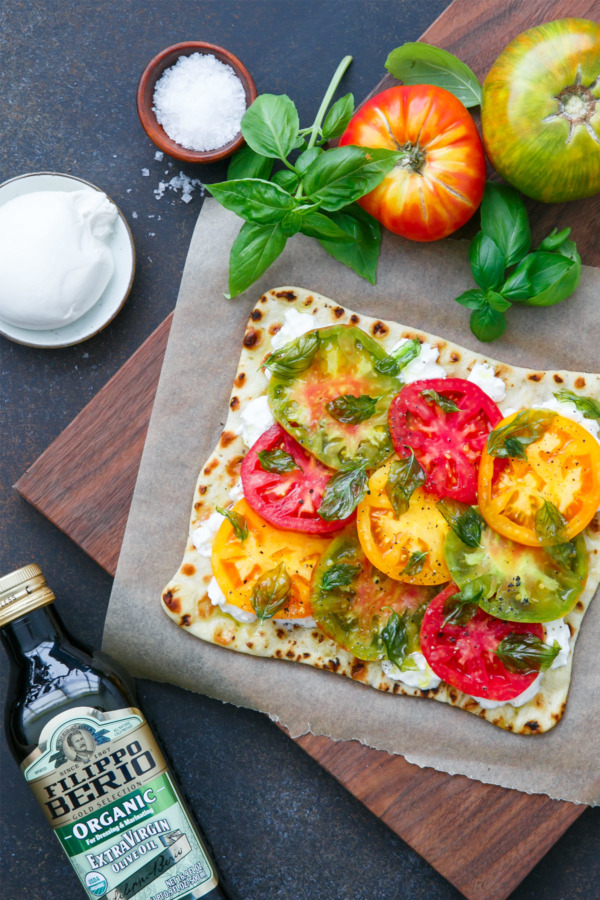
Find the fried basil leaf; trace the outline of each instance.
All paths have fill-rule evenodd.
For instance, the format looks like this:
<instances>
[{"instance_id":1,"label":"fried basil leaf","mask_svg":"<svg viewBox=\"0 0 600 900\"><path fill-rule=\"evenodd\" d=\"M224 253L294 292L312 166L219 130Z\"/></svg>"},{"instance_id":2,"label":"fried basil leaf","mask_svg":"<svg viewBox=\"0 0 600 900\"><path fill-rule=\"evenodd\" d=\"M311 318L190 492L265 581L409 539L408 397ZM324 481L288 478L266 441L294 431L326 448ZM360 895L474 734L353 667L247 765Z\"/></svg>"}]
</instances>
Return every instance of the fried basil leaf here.
<instances>
[{"instance_id":1,"label":"fried basil leaf","mask_svg":"<svg viewBox=\"0 0 600 900\"><path fill-rule=\"evenodd\" d=\"M556 399L562 402L572 402L578 411L586 418L596 420L600 419L600 402L590 397L586 397L580 396L567 389L561 389L553 394Z\"/></svg>"},{"instance_id":2,"label":"fried basil leaf","mask_svg":"<svg viewBox=\"0 0 600 900\"><path fill-rule=\"evenodd\" d=\"M350 586L355 578L361 573L361 566L348 563L338 563L331 566L324 575L321 581L321 589L327 591Z\"/></svg>"},{"instance_id":3,"label":"fried basil leaf","mask_svg":"<svg viewBox=\"0 0 600 900\"><path fill-rule=\"evenodd\" d=\"M502 458L516 457L521 458L526 458L525 447L538 440L545 432L550 422L556 414L550 411L542 410L523 410L509 423L490 432L487 439L487 451L492 456Z\"/></svg>"},{"instance_id":4,"label":"fried basil leaf","mask_svg":"<svg viewBox=\"0 0 600 900\"><path fill-rule=\"evenodd\" d=\"M310 365L319 346L319 336L318 331L313 331L301 336L292 343L288 344L271 354L263 364L273 374L282 378L291 378L307 369Z\"/></svg>"},{"instance_id":5,"label":"fried basil leaf","mask_svg":"<svg viewBox=\"0 0 600 900\"><path fill-rule=\"evenodd\" d=\"M392 462L385 488L386 493L394 510L397 518L408 509L411 496L415 490L426 482L426 475L416 458L412 449L410 456Z\"/></svg>"},{"instance_id":6,"label":"fried basil leaf","mask_svg":"<svg viewBox=\"0 0 600 900\"><path fill-rule=\"evenodd\" d=\"M458 412L459 408L450 398L443 395L432 389L425 389L420 392L420 396L424 398L429 405L437 405L442 411L447 413Z\"/></svg>"},{"instance_id":7,"label":"fried basil leaf","mask_svg":"<svg viewBox=\"0 0 600 900\"><path fill-rule=\"evenodd\" d=\"M220 507L216 507L216 511L225 517L229 521L232 526L235 536L242 542L247 538L249 533L246 521L246 519L241 515L232 510L228 510Z\"/></svg>"},{"instance_id":8,"label":"fried basil leaf","mask_svg":"<svg viewBox=\"0 0 600 900\"><path fill-rule=\"evenodd\" d=\"M560 651L560 646L556 640L552 646L546 644L532 633L518 634L511 633L504 638L495 650L495 654L509 671L523 674L538 673L545 671L550 667Z\"/></svg>"},{"instance_id":9,"label":"fried basil leaf","mask_svg":"<svg viewBox=\"0 0 600 900\"><path fill-rule=\"evenodd\" d=\"M296 462L292 455L280 449L276 449L271 451L267 450L257 452L261 468L265 471L271 473L284 474L301 468Z\"/></svg>"},{"instance_id":10,"label":"fried basil leaf","mask_svg":"<svg viewBox=\"0 0 600 900\"><path fill-rule=\"evenodd\" d=\"M318 511L319 516L327 521L345 519L351 514L367 492L368 480L366 469L366 463L362 463L337 472L328 482L322 496L322 501Z\"/></svg>"},{"instance_id":11,"label":"fried basil leaf","mask_svg":"<svg viewBox=\"0 0 600 900\"><path fill-rule=\"evenodd\" d=\"M278 566L265 572L255 583L251 597L251 604L261 622L274 616L277 611L283 607L291 595L291 580L282 561Z\"/></svg>"},{"instance_id":12,"label":"fried basil leaf","mask_svg":"<svg viewBox=\"0 0 600 900\"><path fill-rule=\"evenodd\" d=\"M345 424L358 424L372 417L375 411L378 398L373 398L367 395L362 395L356 396L348 394L346 395L341 395L326 404L326 409L331 416L338 421Z\"/></svg>"},{"instance_id":13,"label":"fried basil leaf","mask_svg":"<svg viewBox=\"0 0 600 900\"><path fill-rule=\"evenodd\" d=\"M477 507L466 504L451 498L443 498L436 505L441 514L461 541L469 547L476 548L480 546L481 534L484 523L483 519Z\"/></svg>"}]
</instances>

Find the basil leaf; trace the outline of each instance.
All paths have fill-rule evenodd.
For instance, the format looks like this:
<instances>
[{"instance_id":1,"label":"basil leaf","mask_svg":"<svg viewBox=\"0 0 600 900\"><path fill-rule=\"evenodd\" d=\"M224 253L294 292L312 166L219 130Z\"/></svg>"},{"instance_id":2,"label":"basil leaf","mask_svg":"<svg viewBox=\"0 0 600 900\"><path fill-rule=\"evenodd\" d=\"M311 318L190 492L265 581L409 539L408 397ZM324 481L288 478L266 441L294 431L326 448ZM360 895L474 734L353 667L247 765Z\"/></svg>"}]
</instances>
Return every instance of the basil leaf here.
<instances>
[{"instance_id":1,"label":"basil leaf","mask_svg":"<svg viewBox=\"0 0 600 900\"><path fill-rule=\"evenodd\" d=\"M338 472L329 480L323 493L321 504L318 510L319 516L326 521L346 519L353 511L366 494L368 486L368 478L366 472L366 464L364 463Z\"/></svg>"},{"instance_id":2,"label":"basil leaf","mask_svg":"<svg viewBox=\"0 0 600 900\"><path fill-rule=\"evenodd\" d=\"M319 346L319 338L318 331L313 331L305 334L271 354L265 361L264 365L274 375L284 378L291 378L304 371L309 367Z\"/></svg>"},{"instance_id":3,"label":"basil leaf","mask_svg":"<svg viewBox=\"0 0 600 900\"><path fill-rule=\"evenodd\" d=\"M339 563L333 565L327 570L322 579L320 586L322 590L328 591L344 587L349 587L362 570L360 565L355 565L348 563Z\"/></svg>"},{"instance_id":4,"label":"basil leaf","mask_svg":"<svg viewBox=\"0 0 600 900\"><path fill-rule=\"evenodd\" d=\"M421 345L419 341L415 339L405 341L397 351L395 351L384 358L375 362L374 367L375 371L381 374L396 376L411 361L419 355L421 349Z\"/></svg>"},{"instance_id":5,"label":"basil leaf","mask_svg":"<svg viewBox=\"0 0 600 900\"><path fill-rule=\"evenodd\" d=\"M261 94L248 109L241 120L241 131L246 142L255 152L264 156L285 160L297 143L299 127L299 117L294 102L286 95Z\"/></svg>"},{"instance_id":6,"label":"basil leaf","mask_svg":"<svg viewBox=\"0 0 600 900\"><path fill-rule=\"evenodd\" d=\"M385 646L388 659L397 666L400 667L407 653L409 640L407 630L407 617L405 612L402 616L393 610L386 624L381 631L381 637Z\"/></svg>"},{"instance_id":7,"label":"basil leaf","mask_svg":"<svg viewBox=\"0 0 600 900\"><path fill-rule=\"evenodd\" d=\"M503 280L505 267L504 254L492 238L481 231L473 239L469 247L469 256L473 278L478 285L485 290L497 288Z\"/></svg>"},{"instance_id":8,"label":"basil leaf","mask_svg":"<svg viewBox=\"0 0 600 900\"><path fill-rule=\"evenodd\" d=\"M573 566L576 560L577 550L575 543L572 541L558 542L552 546L543 548L560 567L567 571L573 571Z\"/></svg>"},{"instance_id":9,"label":"basil leaf","mask_svg":"<svg viewBox=\"0 0 600 900\"><path fill-rule=\"evenodd\" d=\"M487 304L485 292L479 289L470 289L461 294L459 297L455 298L458 303L469 309L478 310L485 308Z\"/></svg>"},{"instance_id":10,"label":"basil leaf","mask_svg":"<svg viewBox=\"0 0 600 900\"><path fill-rule=\"evenodd\" d=\"M392 461L385 487L386 493L395 513L396 519L409 508L410 499L415 490L426 482L426 475L416 458L411 448L410 456Z\"/></svg>"},{"instance_id":11,"label":"basil leaf","mask_svg":"<svg viewBox=\"0 0 600 900\"><path fill-rule=\"evenodd\" d=\"M341 136L352 118L354 111L354 97L350 92L336 101L329 110L326 116L321 132L324 139L328 141Z\"/></svg>"},{"instance_id":12,"label":"basil leaf","mask_svg":"<svg viewBox=\"0 0 600 900\"><path fill-rule=\"evenodd\" d=\"M246 520L243 516L232 510L228 510L217 506L216 511L225 517L231 524L236 538L242 542L247 538L249 533Z\"/></svg>"},{"instance_id":13,"label":"basil leaf","mask_svg":"<svg viewBox=\"0 0 600 900\"><path fill-rule=\"evenodd\" d=\"M550 501L544 500L542 506L536 511L535 518L535 531L536 535L540 541L551 541L555 544L564 543L567 524L565 518L557 507Z\"/></svg>"},{"instance_id":14,"label":"basil leaf","mask_svg":"<svg viewBox=\"0 0 600 900\"><path fill-rule=\"evenodd\" d=\"M444 498L436 504L438 510L461 541L469 547L476 548L480 546L481 536L484 521L477 507L466 504L451 498Z\"/></svg>"},{"instance_id":15,"label":"basil leaf","mask_svg":"<svg viewBox=\"0 0 600 900\"><path fill-rule=\"evenodd\" d=\"M254 179L263 179L268 180L271 175L273 164L273 160L257 153L250 147L246 145L234 154L228 166L227 175L227 180Z\"/></svg>"},{"instance_id":16,"label":"basil leaf","mask_svg":"<svg viewBox=\"0 0 600 900\"><path fill-rule=\"evenodd\" d=\"M374 415L378 398L373 398L367 395L361 395L357 396L349 395L341 395L326 404L326 410L333 418L342 423L347 424L358 424L370 418Z\"/></svg>"},{"instance_id":17,"label":"basil leaf","mask_svg":"<svg viewBox=\"0 0 600 900\"><path fill-rule=\"evenodd\" d=\"M322 148L318 147L313 147L305 150L296 160L294 167L299 175L302 175L313 162L324 152Z\"/></svg>"},{"instance_id":18,"label":"basil leaf","mask_svg":"<svg viewBox=\"0 0 600 900\"><path fill-rule=\"evenodd\" d=\"M247 220L264 225L274 224L280 222L288 212L294 208L296 204L293 197L281 188L271 182L258 179L243 179L213 184L208 187L213 196L221 205Z\"/></svg>"},{"instance_id":19,"label":"basil leaf","mask_svg":"<svg viewBox=\"0 0 600 900\"><path fill-rule=\"evenodd\" d=\"M415 84L429 84L444 88L453 94L467 107L481 105L481 87L475 75L469 67L454 55L440 48L423 43L409 42L390 52L385 64L387 70L396 78L408 85Z\"/></svg>"},{"instance_id":20,"label":"basil leaf","mask_svg":"<svg viewBox=\"0 0 600 900\"><path fill-rule=\"evenodd\" d=\"M229 265L229 298L241 293L257 280L283 251L287 239L279 223L270 225L262 225L245 221L231 249Z\"/></svg>"},{"instance_id":21,"label":"basil leaf","mask_svg":"<svg viewBox=\"0 0 600 900\"><path fill-rule=\"evenodd\" d=\"M416 575L421 572L428 556L428 551L416 551L411 553L406 566L402 570L400 574L409 577Z\"/></svg>"},{"instance_id":22,"label":"basil leaf","mask_svg":"<svg viewBox=\"0 0 600 900\"><path fill-rule=\"evenodd\" d=\"M261 622L274 616L277 611L282 608L291 596L291 580L282 561L277 567L267 571L255 582L250 599L251 604L256 614Z\"/></svg>"},{"instance_id":23,"label":"basil leaf","mask_svg":"<svg viewBox=\"0 0 600 900\"><path fill-rule=\"evenodd\" d=\"M419 392L429 405L437 405L443 412L448 413L459 412L459 407L450 398L443 395L432 389L426 389Z\"/></svg>"},{"instance_id":24,"label":"basil leaf","mask_svg":"<svg viewBox=\"0 0 600 900\"><path fill-rule=\"evenodd\" d=\"M353 237L335 223L333 219L315 210L312 210L303 216L302 222L301 231L305 235L319 239L321 242L325 240L348 244L353 244Z\"/></svg>"},{"instance_id":25,"label":"basil leaf","mask_svg":"<svg viewBox=\"0 0 600 900\"><path fill-rule=\"evenodd\" d=\"M339 211L327 213L327 217L352 238L352 243L341 243L337 240L319 239L321 246L333 257L353 270L356 274L374 284L376 283L376 274L381 242L381 232L379 223L357 204L353 204Z\"/></svg>"},{"instance_id":26,"label":"basil leaf","mask_svg":"<svg viewBox=\"0 0 600 900\"><path fill-rule=\"evenodd\" d=\"M495 654L509 671L517 673L526 674L543 672L549 668L560 652L560 646L556 640L551 647L536 636L530 633L519 634L511 633L503 639L495 650Z\"/></svg>"},{"instance_id":27,"label":"basil leaf","mask_svg":"<svg viewBox=\"0 0 600 900\"><path fill-rule=\"evenodd\" d=\"M543 252L537 251L525 257L506 281L502 289L502 293L513 300L522 301L525 305L548 306L562 301L574 291L580 281L581 265L571 259L558 253Z\"/></svg>"},{"instance_id":28,"label":"basil leaf","mask_svg":"<svg viewBox=\"0 0 600 900\"><path fill-rule=\"evenodd\" d=\"M288 169L282 169L275 172L272 176L271 181L281 187L286 191L291 194L295 193L299 185L299 178L295 173Z\"/></svg>"},{"instance_id":29,"label":"basil leaf","mask_svg":"<svg viewBox=\"0 0 600 900\"><path fill-rule=\"evenodd\" d=\"M259 451L257 454L261 468L265 471L271 473L282 474L302 469L297 463L292 455L280 449L276 449L271 451L267 450Z\"/></svg>"},{"instance_id":30,"label":"basil leaf","mask_svg":"<svg viewBox=\"0 0 600 900\"><path fill-rule=\"evenodd\" d=\"M492 290L488 290L486 293L486 300L490 308L495 311L504 312L512 305L510 301L506 299L503 295Z\"/></svg>"},{"instance_id":31,"label":"basil leaf","mask_svg":"<svg viewBox=\"0 0 600 900\"><path fill-rule=\"evenodd\" d=\"M444 604L444 615L443 626L450 625L464 625L473 619L479 608L479 602L484 599L491 586L491 576L487 575L466 584L462 591L447 598Z\"/></svg>"},{"instance_id":32,"label":"basil leaf","mask_svg":"<svg viewBox=\"0 0 600 900\"><path fill-rule=\"evenodd\" d=\"M552 411L540 410L523 410L509 423L490 432L487 439L487 451L492 456L502 458L517 456L525 458L525 447L541 438L549 424L556 414Z\"/></svg>"},{"instance_id":33,"label":"basil leaf","mask_svg":"<svg viewBox=\"0 0 600 900\"><path fill-rule=\"evenodd\" d=\"M518 192L510 187L487 182L484 192L481 208L481 230L494 241L504 255L504 261L506 268L520 261L529 250L531 243L531 231L525 206Z\"/></svg>"},{"instance_id":34,"label":"basil leaf","mask_svg":"<svg viewBox=\"0 0 600 900\"><path fill-rule=\"evenodd\" d=\"M281 228L286 237L291 237L296 234L301 230L303 219L302 211L297 209L291 209L284 217L281 221Z\"/></svg>"},{"instance_id":35,"label":"basil leaf","mask_svg":"<svg viewBox=\"0 0 600 900\"><path fill-rule=\"evenodd\" d=\"M485 305L481 308L473 310L470 317L470 327L473 334L482 342L490 342L500 337L504 332L506 328L506 318L504 312L498 311L492 308L485 299Z\"/></svg>"},{"instance_id":36,"label":"basil leaf","mask_svg":"<svg viewBox=\"0 0 600 900\"><path fill-rule=\"evenodd\" d=\"M304 192L313 202L317 202L327 211L337 211L374 189L392 169L398 156L397 151L364 148L355 146L345 146L332 149L324 153L309 166L302 180Z\"/></svg>"},{"instance_id":37,"label":"basil leaf","mask_svg":"<svg viewBox=\"0 0 600 900\"><path fill-rule=\"evenodd\" d=\"M596 420L600 419L600 402L593 398L580 396L567 389L561 389L552 395L558 400L562 402L572 402L578 411L587 419Z\"/></svg>"},{"instance_id":38,"label":"basil leaf","mask_svg":"<svg viewBox=\"0 0 600 900\"><path fill-rule=\"evenodd\" d=\"M571 232L571 228L568 227L558 232L556 226L552 231L540 244L538 249L544 251L555 252L565 243Z\"/></svg>"}]
</instances>

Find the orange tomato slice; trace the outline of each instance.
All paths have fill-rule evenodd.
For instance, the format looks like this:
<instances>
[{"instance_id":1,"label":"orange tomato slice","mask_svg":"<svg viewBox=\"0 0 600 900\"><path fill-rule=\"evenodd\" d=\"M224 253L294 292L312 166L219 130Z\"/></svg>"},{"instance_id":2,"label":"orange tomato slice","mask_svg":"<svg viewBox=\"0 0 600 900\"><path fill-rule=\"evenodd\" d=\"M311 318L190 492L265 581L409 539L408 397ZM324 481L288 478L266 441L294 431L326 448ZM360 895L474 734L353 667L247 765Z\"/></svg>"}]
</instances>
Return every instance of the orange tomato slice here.
<instances>
[{"instance_id":1,"label":"orange tomato slice","mask_svg":"<svg viewBox=\"0 0 600 900\"><path fill-rule=\"evenodd\" d=\"M502 535L527 546L550 545L554 540L541 538L535 531L535 516L546 500L558 509L566 521L566 529L561 539L567 541L579 534L590 522L600 504L600 445L586 429L570 419L557 414L551 420L540 438L525 448L526 459L491 457L484 447L479 470L478 487L479 506L488 525ZM497 429L509 423L516 417L517 412L498 423Z\"/></svg>"},{"instance_id":2,"label":"orange tomato slice","mask_svg":"<svg viewBox=\"0 0 600 900\"><path fill-rule=\"evenodd\" d=\"M436 507L437 498L419 487L411 496L408 510L397 518L385 488L392 459L376 471L369 480L369 492L357 507L357 526L360 543L367 557L374 566L392 578L413 584L426 585L440 584L449 581L451 577L444 559L444 540L450 528ZM422 569L414 575L401 574L408 564L412 554L418 552L427 554Z\"/></svg>"},{"instance_id":3,"label":"orange tomato slice","mask_svg":"<svg viewBox=\"0 0 600 900\"><path fill-rule=\"evenodd\" d=\"M292 584L290 600L275 614L274 619L304 618L312 615L309 597L309 589L313 568L332 539L329 535L320 536L280 530L267 523L242 499L232 509L246 520L248 535L243 542L235 536L234 529L227 519L223 520L214 540L211 559L213 573L228 603L253 614L251 595L257 579L283 562Z\"/></svg>"}]
</instances>

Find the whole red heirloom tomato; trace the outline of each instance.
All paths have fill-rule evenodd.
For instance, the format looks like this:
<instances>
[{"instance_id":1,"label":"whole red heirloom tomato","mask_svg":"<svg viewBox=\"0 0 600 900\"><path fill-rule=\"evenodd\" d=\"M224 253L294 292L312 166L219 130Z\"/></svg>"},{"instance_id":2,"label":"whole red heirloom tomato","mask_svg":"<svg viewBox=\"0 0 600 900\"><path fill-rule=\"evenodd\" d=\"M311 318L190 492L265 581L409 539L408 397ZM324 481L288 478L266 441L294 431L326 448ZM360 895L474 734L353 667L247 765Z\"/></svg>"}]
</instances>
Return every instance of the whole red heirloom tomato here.
<instances>
[{"instance_id":1,"label":"whole red heirloom tomato","mask_svg":"<svg viewBox=\"0 0 600 900\"><path fill-rule=\"evenodd\" d=\"M482 128L485 148L492 165L505 179L529 197L546 202L560 202L591 196L600 192L600 24L585 19L565 18L534 27L515 38L496 60L484 82L482 100Z\"/></svg>"},{"instance_id":2,"label":"whole red heirloom tomato","mask_svg":"<svg viewBox=\"0 0 600 900\"><path fill-rule=\"evenodd\" d=\"M443 88L427 85L393 87L380 93L366 103L351 120L340 140L340 145L354 145L403 151L403 157L377 187L358 201L364 209L391 231L415 241L433 241L449 235L468 221L480 205L485 183L485 158L481 140L469 112L457 98Z\"/></svg>"}]
</instances>

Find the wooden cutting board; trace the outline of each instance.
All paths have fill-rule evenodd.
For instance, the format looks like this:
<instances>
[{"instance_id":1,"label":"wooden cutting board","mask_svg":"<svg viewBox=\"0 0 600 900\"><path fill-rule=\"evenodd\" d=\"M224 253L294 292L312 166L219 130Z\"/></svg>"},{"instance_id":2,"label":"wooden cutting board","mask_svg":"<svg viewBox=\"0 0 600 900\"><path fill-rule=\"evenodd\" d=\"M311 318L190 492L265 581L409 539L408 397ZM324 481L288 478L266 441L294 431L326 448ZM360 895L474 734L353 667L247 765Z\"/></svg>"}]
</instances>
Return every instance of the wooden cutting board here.
<instances>
[{"instance_id":1,"label":"wooden cutting board","mask_svg":"<svg viewBox=\"0 0 600 900\"><path fill-rule=\"evenodd\" d=\"M410 765L401 757L367 748L355 742L334 742L327 738L307 735L298 739L300 745L470 900L504 900L585 808L573 804L551 800L543 795L529 795ZM172 318L172 313L77 417L17 482L16 489L111 574L115 572ZM456 0L421 38L451 51L468 63L482 80L497 54L514 36L534 24L563 16L597 17L597 0ZM535 232L547 231L558 222L570 224L585 264L600 265L600 249L593 223L600 221L600 197L566 205L529 205ZM387 75L372 93L396 82Z\"/></svg>"}]
</instances>

